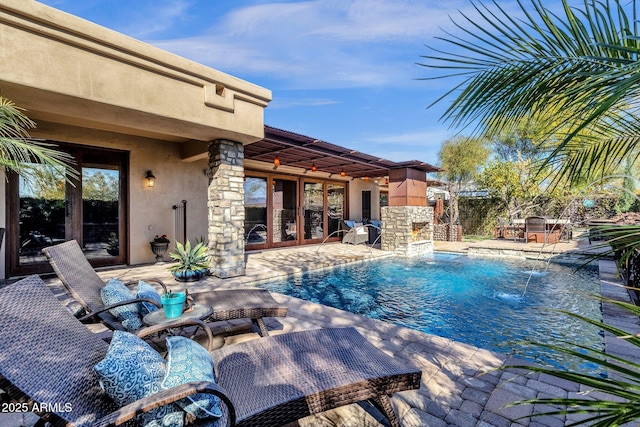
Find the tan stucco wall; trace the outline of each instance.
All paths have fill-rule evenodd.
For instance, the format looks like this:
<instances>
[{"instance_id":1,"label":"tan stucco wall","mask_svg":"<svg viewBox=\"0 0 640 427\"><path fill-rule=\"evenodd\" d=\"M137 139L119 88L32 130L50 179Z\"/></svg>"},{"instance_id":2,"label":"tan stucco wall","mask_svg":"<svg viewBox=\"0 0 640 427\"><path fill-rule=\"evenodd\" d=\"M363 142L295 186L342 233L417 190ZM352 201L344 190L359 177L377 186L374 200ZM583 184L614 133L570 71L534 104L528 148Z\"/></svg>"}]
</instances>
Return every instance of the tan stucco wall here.
<instances>
[{"instance_id":1,"label":"tan stucco wall","mask_svg":"<svg viewBox=\"0 0 640 427\"><path fill-rule=\"evenodd\" d=\"M372 218L368 219L380 220L380 189L377 183L372 178L367 181L360 178L357 178L350 182L349 191L349 205L350 219L360 221L362 220L362 191L371 191L371 210Z\"/></svg>"},{"instance_id":2,"label":"tan stucco wall","mask_svg":"<svg viewBox=\"0 0 640 427\"><path fill-rule=\"evenodd\" d=\"M189 60L31 0L0 0L0 94L26 109L27 115L38 123L38 129L30 133L33 137L130 151L129 228L131 265L154 260L148 243L155 234L167 234L175 243L173 205L188 200L188 233L190 240L207 234L208 214L206 204L208 180L202 171L207 167L207 149L209 140L225 139L245 144L261 139L264 134L264 109L272 98L269 90ZM143 185L144 173L150 169L157 178L156 187L150 190ZM0 225L6 227L4 185L0 188ZM0 255L0 277L5 276L4 243Z\"/></svg>"},{"instance_id":3,"label":"tan stucco wall","mask_svg":"<svg viewBox=\"0 0 640 427\"><path fill-rule=\"evenodd\" d=\"M30 0L0 0L0 87L3 95L29 110L32 118L175 141L207 141L223 138L245 143L255 141L263 137L263 110L271 99L271 91L167 52L79 18Z\"/></svg>"}]
</instances>

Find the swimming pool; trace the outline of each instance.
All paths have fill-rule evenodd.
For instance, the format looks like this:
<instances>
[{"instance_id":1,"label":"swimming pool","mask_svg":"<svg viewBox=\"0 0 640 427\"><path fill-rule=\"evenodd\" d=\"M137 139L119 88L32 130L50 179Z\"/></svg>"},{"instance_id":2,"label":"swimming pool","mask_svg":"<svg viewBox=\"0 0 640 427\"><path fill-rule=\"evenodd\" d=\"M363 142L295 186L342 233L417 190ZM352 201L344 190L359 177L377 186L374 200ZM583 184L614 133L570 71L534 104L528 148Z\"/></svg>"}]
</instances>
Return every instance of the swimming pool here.
<instances>
[{"instance_id":1,"label":"swimming pool","mask_svg":"<svg viewBox=\"0 0 640 427\"><path fill-rule=\"evenodd\" d=\"M533 261L480 259L459 255L437 253L431 256L416 258L402 258L392 257L365 263L342 266L319 272L310 272L280 281L261 284L260 286L275 292L330 306L490 350L513 354L542 364L582 371L599 371L596 366L581 362L562 354L550 354L548 350L521 342L528 341L549 343L576 342L598 350L603 348L602 330L560 313L544 310L549 308L566 310L601 320L600 302L588 296L600 292L597 269L589 268L575 271L572 267Z\"/></svg>"}]
</instances>

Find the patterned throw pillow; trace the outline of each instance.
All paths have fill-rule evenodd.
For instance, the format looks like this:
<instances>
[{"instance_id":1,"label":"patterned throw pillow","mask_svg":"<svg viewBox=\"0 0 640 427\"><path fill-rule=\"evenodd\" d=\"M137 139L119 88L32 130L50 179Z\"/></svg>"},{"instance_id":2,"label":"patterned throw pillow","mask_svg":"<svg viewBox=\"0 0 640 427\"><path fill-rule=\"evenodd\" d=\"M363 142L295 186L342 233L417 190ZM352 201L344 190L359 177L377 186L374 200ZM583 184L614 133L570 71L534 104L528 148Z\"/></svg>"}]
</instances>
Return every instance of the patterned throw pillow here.
<instances>
[{"instance_id":1,"label":"patterned throw pillow","mask_svg":"<svg viewBox=\"0 0 640 427\"><path fill-rule=\"evenodd\" d=\"M109 305L124 301L132 300L133 296L130 290L120 281L116 279L110 279L107 283L101 290L101 296L104 304ZM110 313L120 320L124 328L129 331L136 331L142 327L142 322L138 312L138 304L134 303L114 308L110 310Z\"/></svg>"},{"instance_id":2,"label":"patterned throw pillow","mask_svg":"<svg viewBox=\"0 0 640 427\"><path fill-rule=\"evenodd\" d=\"M137 291L135 297L140 298L150 299L157 302L159 304L161 304L161 297L157 290L152 286L145 282L141 280L138 283ZM143 316L152 312L158 310L158 307L151 303L147 302L140 302L138 307L139 313Z\"/></svg>"},{"instance_id":3,"label":"patterned throw pillow","mask_svg":"<svg viewBox=\"0 0 640 427\"><path fill-rule=\"evenodd\" d=\"M120 406L124 406L145 397L156 393L161 390L161 382L165 375L166 365L162 356L143 340L132 334L122 331L115 331L105 358L94 367L101 386L110 397ZM176 405L172 403L137 416L138 421L142 426L151 427L171 426L178 427L183 426L184 412Z\"/></svg>"},{"instance_id":4,"label":"patterned throw pillow","mask_svg":"<svg viewBox=\"0 0 640 427\"><path fill-rule=\"evenodd\" d=\"M166 339L167 347L167 370L166 375L160 386L164 389L169 389L193 381L204 381L215 382L213 370L213 361L210 354L198 343L185 337L173 336ZM219 399L215 396L203 393L199 393L175 402L183 409L198 418L218 418L222 416L219 406Z\"/></svg>"}]
</instances>

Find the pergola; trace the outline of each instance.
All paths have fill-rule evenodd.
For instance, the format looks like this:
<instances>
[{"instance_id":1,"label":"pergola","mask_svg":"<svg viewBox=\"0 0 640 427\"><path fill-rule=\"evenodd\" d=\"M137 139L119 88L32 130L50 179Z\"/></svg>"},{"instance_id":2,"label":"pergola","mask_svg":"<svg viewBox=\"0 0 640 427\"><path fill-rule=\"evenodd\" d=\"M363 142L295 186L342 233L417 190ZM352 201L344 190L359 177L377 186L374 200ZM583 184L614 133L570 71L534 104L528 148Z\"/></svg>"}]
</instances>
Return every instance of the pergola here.
<instances>
[{"instance_id":1,"label":"pergola","mask_svg":"<svg viewBox=\"0 0 640 427\"><path fill-rule=\"evenodd\" d=\"M388 176L390 170L408 168L427 173L440 171L440 169L427 163L416 160L401 162L396 162L374 156L306 136L265 125L265 137L260 141L245 145L244 150L245 159L268 163L273 163L277 157L280 165L298 168L308 172L315 166L316 170L338 176L348 176L356 178L372 178Z\"/></svg>"}]
</instances>

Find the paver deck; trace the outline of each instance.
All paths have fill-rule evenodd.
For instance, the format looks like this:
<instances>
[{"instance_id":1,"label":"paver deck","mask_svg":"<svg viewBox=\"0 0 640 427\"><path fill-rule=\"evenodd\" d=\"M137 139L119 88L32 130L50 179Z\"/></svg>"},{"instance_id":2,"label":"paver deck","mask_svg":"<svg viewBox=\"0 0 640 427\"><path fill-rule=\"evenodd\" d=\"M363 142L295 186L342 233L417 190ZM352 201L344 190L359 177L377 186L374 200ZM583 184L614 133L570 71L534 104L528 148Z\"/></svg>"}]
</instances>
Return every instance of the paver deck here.
<instances>
[{"instance_id":1,"label":"paver deck","mask_svg":"<svg viewBox=\"0 0 640 427\"><path fill-rule=\"evenodd\" d=\"M423 372L422 385L419 390L397 393L391 399L403 426L458 426L462 427L519 426L562 426L573 420L561 416L527 418L531 413L542 409L529 406L503 407L513 401L540 396L563 396L586 391L576 384L546 375L497 370L501 366L515 362L506 355L495 353L448 339L423 333L325 306L274 293L274 298L289 307L288 317L279 319L267 319L267 324L274 334L292 331L328 327L353 326L376 346L391 355L419 367ZM272 279L307 270L334 266L341 263L369 261L390 254L368 247L337 244L326 244L321 247L312 246L247 253L247 276L229 279L208 278L196 284L189 284L190 289L197 286L198 290L246 287L257 281ZM300 421L299 425L379 426L378 421L354 404L346 409L333 411ZM104 270L99 273L103 277L123 277L127 279L150 277L162 278L174 289L184 287L172 279L166 269L167 265L150 265L141 267ZM610 261L600 261L602 293L615 299L628 300L628 294L615 276L615 265ZM218 325L221 332L231 329L248 333L217 337L217 345L227 345L246 339L256 339L257 335L249 332L250 322L239 320ZM623 313L605 304L602 309L606 320L630 332L640 332L640 325L637 317ZM629 346L614 337L606 336L605 343L608 351L637 357L637 352L632 352ZM0 426L31 425L34 418L3 414L0 418ZM467 252L469 244L463 243L436 242L436 250ZM71 309L76 308L57 279L49 279L48 283ZM520 249L517 242L499 242L500 245L516 245L513 250Z\"/></svg>"}]
</instances>

